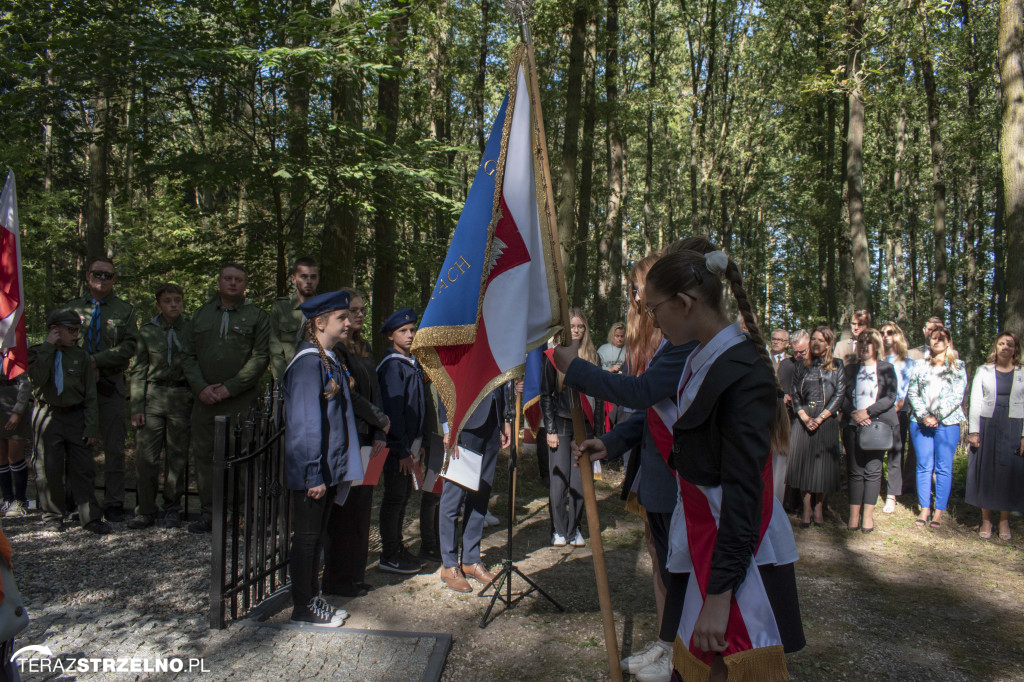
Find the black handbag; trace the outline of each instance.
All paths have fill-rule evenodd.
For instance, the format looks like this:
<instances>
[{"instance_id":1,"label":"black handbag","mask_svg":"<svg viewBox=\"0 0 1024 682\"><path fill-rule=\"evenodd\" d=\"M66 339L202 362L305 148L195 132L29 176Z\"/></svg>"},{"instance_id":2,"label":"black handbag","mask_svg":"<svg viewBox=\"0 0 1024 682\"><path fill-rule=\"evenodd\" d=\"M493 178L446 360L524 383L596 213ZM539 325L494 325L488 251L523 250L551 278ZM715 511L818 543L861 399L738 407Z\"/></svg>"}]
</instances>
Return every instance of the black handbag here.
<instances>
[{"instance_id":1,"label":"black handbag","mask_svg":"<svg viewBox=\"0 0 1024 682\"><path fill-rule=\"evenodd\" d=\"M889 425L879 421L875 421L865 426L859 426L857 434L857 443L861 450L869 451L888 450L893 447L893 436L892 429Z\"/></svg>"}]
</instances>

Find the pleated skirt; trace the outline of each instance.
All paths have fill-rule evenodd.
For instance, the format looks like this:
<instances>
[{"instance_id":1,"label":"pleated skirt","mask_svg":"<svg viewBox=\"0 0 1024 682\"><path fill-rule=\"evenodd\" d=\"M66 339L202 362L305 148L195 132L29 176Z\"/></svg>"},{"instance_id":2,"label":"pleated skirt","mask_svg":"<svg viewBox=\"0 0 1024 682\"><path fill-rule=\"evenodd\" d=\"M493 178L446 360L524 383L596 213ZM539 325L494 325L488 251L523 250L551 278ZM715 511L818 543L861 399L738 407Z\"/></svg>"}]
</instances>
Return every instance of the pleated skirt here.
<instances>
[{"instance_id":1,"label":"pleated skirt","mask_svg":"<svg viewBox=\"0 0 1024 682\"><path fill-rule=\"evenodd\" d=\"M838 418L833 416L828 419L814 432L809 432L800 420L795 420L790 440L789 461L786 482L792 488L806 492L821 493L832 493L839 489L841 470L840 464L842 452L839 436Z\"/></svg>"}]
</instances>

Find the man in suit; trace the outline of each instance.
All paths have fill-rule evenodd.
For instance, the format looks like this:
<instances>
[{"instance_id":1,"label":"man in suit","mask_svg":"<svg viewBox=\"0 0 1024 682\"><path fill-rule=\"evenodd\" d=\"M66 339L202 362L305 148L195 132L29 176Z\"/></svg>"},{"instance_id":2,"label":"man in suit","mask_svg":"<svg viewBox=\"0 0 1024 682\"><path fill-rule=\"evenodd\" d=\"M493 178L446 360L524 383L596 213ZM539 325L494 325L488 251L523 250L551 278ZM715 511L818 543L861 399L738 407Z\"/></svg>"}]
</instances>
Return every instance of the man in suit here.
<instances>
[{"instance_id":1,"label":"man in suit","mask_svg":"<svg viewBox=\"0 0 1024 682\"><path fill-rule=\"evenodd\" d=\"M908 358L915 361L930 358L930 352L929 343L932 332L937 329L945 327L943 319L937 316L932 316L927 319L922 330L924 337L925 343L920 346L914 348L908 349L907 354ZM953 350L954 358L959 359L958 351Z\"/></svg>"},{"instance_id":2,"label":"man in suit","mask_svg":"<svg viewBox=\"0 0 1024 682\"><path fill-rule=\"evenodd\" d=\"M773 367L778 375L780 363L787 357L786 351L789 346L789 334L785 330L780 328L772 331L770 341L771 349L770 353Z\"/></svg>"},{"instance_id":3,"label":"man in suit","mask_svg":"<svg viewBox=\"0 0 1024 682\"><path fill-rule=\"evenodd\" d=\"M866 310L857 310L852 314L850 324L851 337L840 341L836 346L833 352L833 357L841 359L844 365L854 364L858 362L856 340L862 331L871 327L872 319L870 312Z\"/></svg>"},{"instance_id":4,"label":"man in suit","mask_svg":"<svg viewBox=\"0 0 1024 682\"><path fill-rule=\"evenodd\" d=\"M440 577L447 587L458 592L471 592L473 588L465 577L469 576L485 586L496 578L481 560L480 551L484 522L499 451L511 443L511 428L506 411L507 404L506 386L502 385L493 390L476 408L459 434L459 444L467 449L482 455L480 483L475 492L449 480L444 481L440 502L439 521L440 548L443 567ZM460 562L458 536L460 507L464 507L462 514L462 554ZM443 441L446 448L450 443L450 435L446 427ZM442 420L447 422L442 403L439 407Z\"/></svg>"}]
</instances>

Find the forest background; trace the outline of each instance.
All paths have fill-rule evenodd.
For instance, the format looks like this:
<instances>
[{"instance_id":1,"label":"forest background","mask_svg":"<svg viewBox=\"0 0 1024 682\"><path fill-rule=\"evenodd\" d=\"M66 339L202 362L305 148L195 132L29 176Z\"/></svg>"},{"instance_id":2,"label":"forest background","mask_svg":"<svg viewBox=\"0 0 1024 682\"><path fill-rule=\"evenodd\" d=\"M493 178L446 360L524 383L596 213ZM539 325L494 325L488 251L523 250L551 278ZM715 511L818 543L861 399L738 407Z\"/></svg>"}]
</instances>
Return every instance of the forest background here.
<instances>
[{"instance_id":1,"label":"forest background","mask_svg":"<svg viewBox=\"0 0 1024 682\"><path fill-rule=\"evenodd\" d=\"M936 313L948 321L962 355L979 362L999 329L1024 330L1024 82L1021 65L1022 0L848 0L844 4L817 0L540 0L531 19L571 303L590 311L598 337L625 312L624 279L634 261L682 236L707 233L739 262L765 327L845 326L855 307L901 323L915 345L923 318ZM30 331L41 332L45 313L80 292L86 255L109 254L118 262L117 291L148 319L154 288L165 279L182 284L191 310L212 294L218 264L238 260L250 270L250 298L263 305L288 292L287 264L300 254L322 261L322 290L354 285L370 293L373 329L397 306L424 308L508 80L507 57L519 38L518 25L495 0L191 0L63 0L0 0L0 168L13 168L17 181Z\"/></svg>"}]
</instances>

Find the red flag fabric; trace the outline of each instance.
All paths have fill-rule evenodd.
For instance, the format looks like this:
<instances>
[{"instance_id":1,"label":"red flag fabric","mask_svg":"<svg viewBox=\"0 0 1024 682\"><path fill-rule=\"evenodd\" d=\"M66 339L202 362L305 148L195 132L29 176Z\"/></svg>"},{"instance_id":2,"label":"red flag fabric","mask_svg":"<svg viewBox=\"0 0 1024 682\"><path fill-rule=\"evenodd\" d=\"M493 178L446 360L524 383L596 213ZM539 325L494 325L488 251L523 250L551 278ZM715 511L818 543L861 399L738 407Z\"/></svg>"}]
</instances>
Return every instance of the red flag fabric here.
<instances>
[{"instance_id":1,"label":"red flag fabric","mask_svg":"<svg viewBox=\"0 0 1024 682\"><path fill-rule=\"evenodd\" d=\"M25 331L23 286L17 206L14 173L9 171L0 199L0 275L0 354L2 358L4 374L8 379L12 379L27 371L27 344Z\"/></svg>"}]
</instances>

